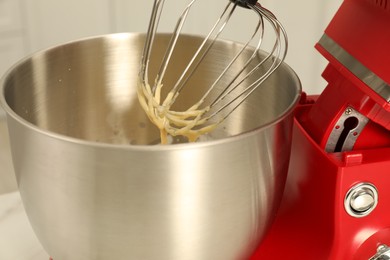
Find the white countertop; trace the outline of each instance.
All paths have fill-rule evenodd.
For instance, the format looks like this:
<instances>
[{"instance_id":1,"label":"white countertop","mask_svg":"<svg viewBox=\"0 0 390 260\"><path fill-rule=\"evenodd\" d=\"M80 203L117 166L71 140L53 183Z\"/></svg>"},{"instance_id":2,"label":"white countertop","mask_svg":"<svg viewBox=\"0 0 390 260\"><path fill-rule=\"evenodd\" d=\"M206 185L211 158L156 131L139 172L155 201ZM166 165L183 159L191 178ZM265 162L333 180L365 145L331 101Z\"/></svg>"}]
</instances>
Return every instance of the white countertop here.
<instances>
[{"instance_id":1,"label":"white countertop","mask_svg":"<svg viewBox=\"0 0 390 260\"><path fill-rule=\"evenodd\" d=\"M12 192L0 195L0 260L49 260L49 256L43 249L36 237L29 223L20 198L19 191Z\"/></svg>"},{"instance_id":2,"label":"white countertop","mask_svg":"<svg viewBox=\"0 0 390 260\"><path fill-rule=\"evenodd\" d=\"M8 134L4 117L0 116L0 260L49 260L49 256L43 249L32 230L23 207L20 195L17 189L9 148Z\"/></svg>"}]
</instances>

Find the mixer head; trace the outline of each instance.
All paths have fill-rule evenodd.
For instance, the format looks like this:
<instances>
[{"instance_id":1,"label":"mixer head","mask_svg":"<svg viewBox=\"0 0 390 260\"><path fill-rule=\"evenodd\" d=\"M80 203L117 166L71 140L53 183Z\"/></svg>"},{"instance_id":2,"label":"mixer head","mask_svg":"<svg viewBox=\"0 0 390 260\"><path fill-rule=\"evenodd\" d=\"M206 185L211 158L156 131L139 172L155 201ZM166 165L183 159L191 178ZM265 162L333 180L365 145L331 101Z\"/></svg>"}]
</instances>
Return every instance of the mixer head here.
<instances>
[{"instance_id":1,"label":"mixer head","mask_svg":"<svg viewBox=\"0 0 390 260\"><path fill-rule=\"evenodd\" d=\"M167 48L166 53L161 62L161 66L155 76L153 84L149 84L149 62L152 57L153 44L165 0L155 0L151 16L143 54L139 76L138 93L140 103L150 119L161 131L162 142L165 143L167 135L175 136L179 135L186 136L190 141L194 141L201 135L211 131L226 118L280 66L286 56L287 48L287 38L286 33L281 24L271 12L263 7L256 1L234 0L228 1L221 14L205 36L203 41L194 52L192 57L185 66L172 68L182 70L181 75L174 84L163 88L164 78L170 64L175 51L175 47L191 9L198 0L191 0L178 19ZM191 84L191 79L197 71L202 69L202 64L207 62L208 53L214 51L214 43L218 40L230 21L237 7L243 7L253 10L258 16L258 23L253 25L253 32L239 50L232 58L230 62L217 73L218 75L199 99L194 99L193 106L177 112L173 105L184 88L195 88ZM273 42L265 57L259 61L259 52L263 47L263 43L267 37L271 37ZM250 76L257 70L265 71L262 76L254 80ZM239 56L248 51L252 52L249 59L242 61ZM270 32L273 36L267 36Z\"/></svg>"},{"instance_id":2,"label":"mixer head","mask_svg":"<svg viewBox=\"0 0 390 260\"><path fill-rule=\"evenodd\" d=\"M328 152L336 152L374 147L390 146L390 47L390 3L386 0L345 0L327 28L325 33L316 46L322 55L328 60L329 64L322 75L327 80L328 85L311 109L305 122L307 129L315 140Z\"/></svg>"}]
</instances>

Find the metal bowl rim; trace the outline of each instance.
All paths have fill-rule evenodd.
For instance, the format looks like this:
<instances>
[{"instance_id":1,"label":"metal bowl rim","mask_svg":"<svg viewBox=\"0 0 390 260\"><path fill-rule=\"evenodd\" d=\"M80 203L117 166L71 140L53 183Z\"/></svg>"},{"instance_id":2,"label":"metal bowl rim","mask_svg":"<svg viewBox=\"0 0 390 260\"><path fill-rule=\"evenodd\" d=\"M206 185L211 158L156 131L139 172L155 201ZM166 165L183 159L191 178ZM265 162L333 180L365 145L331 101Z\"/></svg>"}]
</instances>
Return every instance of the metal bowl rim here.
<instances>
[{"instance_id":1,"label":"metal bowl rim","mask_svg":"<svg viewBox=\"0 0 390 260\"><path fill-rule=\"evenodd\" d=\"M239 134L218 139L192 143L185 143L170 145L133 145L115 144L99 142L89 141L56 133L52 131L42 129L24 119L10 108L5 98L5 83L12 72L17 68L32 58L66 45L78 43L97 39L115 37L138 37L144 35L144 33L112 33L81 38L52 46L35 52L23 58L10 67L0 79L0 103L5 111L7 117L10 116L19 123L31 130L56 139L71 143L75 143L93 147L120 149L136 151L138 150L143 151L158 151L177 150L218 145L238 141L247 138L265 130L277 124L293 112L300 99L302 89L300 80L296 73L287 63L283 62L282 66L291 73L296 82L297 91L295 97L286 110L273 120L254 129ZM226 40L218 40L222 42L235 43L234 41ZM187 36L194 37L201 37L198 35L191 35L187 34Z\"/></svg>"}]
</instances>

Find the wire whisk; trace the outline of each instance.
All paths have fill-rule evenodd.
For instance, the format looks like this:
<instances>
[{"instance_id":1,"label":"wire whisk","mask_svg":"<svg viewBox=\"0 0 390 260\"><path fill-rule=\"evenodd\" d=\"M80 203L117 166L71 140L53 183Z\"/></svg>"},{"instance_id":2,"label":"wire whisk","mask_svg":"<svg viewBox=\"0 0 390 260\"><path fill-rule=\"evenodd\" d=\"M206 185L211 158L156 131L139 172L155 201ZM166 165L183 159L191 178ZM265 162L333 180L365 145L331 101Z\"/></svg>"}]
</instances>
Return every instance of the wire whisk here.
<instances>
[{"instance_id":1,"label":"wire whisk","mask_svg":"<svg viewBox=\"0 0 390 260\"><path fill-rule=\"evenodd\" d=\"M138 88L138 95L140 103L150 119L161 131L161 143L167 143L167 136L185 136L190 141L196 141L199 136L213 130L223 121L254 91L279 67L286 57L288 41L285 29L272 13L255 0L229 0L221 14L191 58L178 79L166 96L162 97L162 89L165 75L184 25L192 7L199 0L191 0L183 11L178 19L159 69L152 85L148 82L148 74L154 40L165 0L155 0L151 15L140 66ZM205 59L215 43L228 24L237 8L245 8L253 11L258 14L259 19L253 33L227 65L210 85L202 97L198 100L194 100L193 105L183 111L175 111L172 107L181 92L185 87L200 65ZM269 51L261 61L256 60L257 54L262 47L265 31L269 26L274 35L274 41ZM240 69L233 69L239 58L255 39L256 43L250 56L244 63L240 65ZM261 77L257 77L243 88L238 88L244 81L248 80L253 73L260 69L264 72ZM213 95L210 102L210 93L216 89L222 89L217 95ZM222 80L226 75L229 75L229 82ZM226 84L221 88L220 84ZM258 62L253 66L254 61Z\"/></svg>"}]
</instances>

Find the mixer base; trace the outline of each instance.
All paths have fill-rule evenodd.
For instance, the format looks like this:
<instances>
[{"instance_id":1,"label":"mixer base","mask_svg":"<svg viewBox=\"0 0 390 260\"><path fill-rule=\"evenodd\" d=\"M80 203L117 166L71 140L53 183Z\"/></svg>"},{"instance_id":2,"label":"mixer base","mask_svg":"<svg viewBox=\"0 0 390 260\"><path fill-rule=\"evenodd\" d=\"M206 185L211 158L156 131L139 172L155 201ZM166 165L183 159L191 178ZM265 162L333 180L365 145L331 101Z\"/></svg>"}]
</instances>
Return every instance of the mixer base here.
<instances>
[{"instance_id":1,"label":"mixer base","mask_svg":"<svg viewBox=\"0 0 390 260\"><path fill-rule=\"evenodd\" d=\"M390 165L390 148L383 148L351 151L347 152L327 153L312 139L302 126L306 114L314 100L298 107L294 123L292 151L289 172L282 204L276 219L265 239L251 260L267 259L271 256L275 259L312 259L323 260L349 259L353 260L368 259L376 254L376 250L379 245L390 244L390 219L382 216L389 216L390 191L387 178ZM352 188L361 183L373 185L377 189L379 200L374 209L368 215L353 216L348 212L345 203L348 193Z\"/></svg>"}]
</instances>

